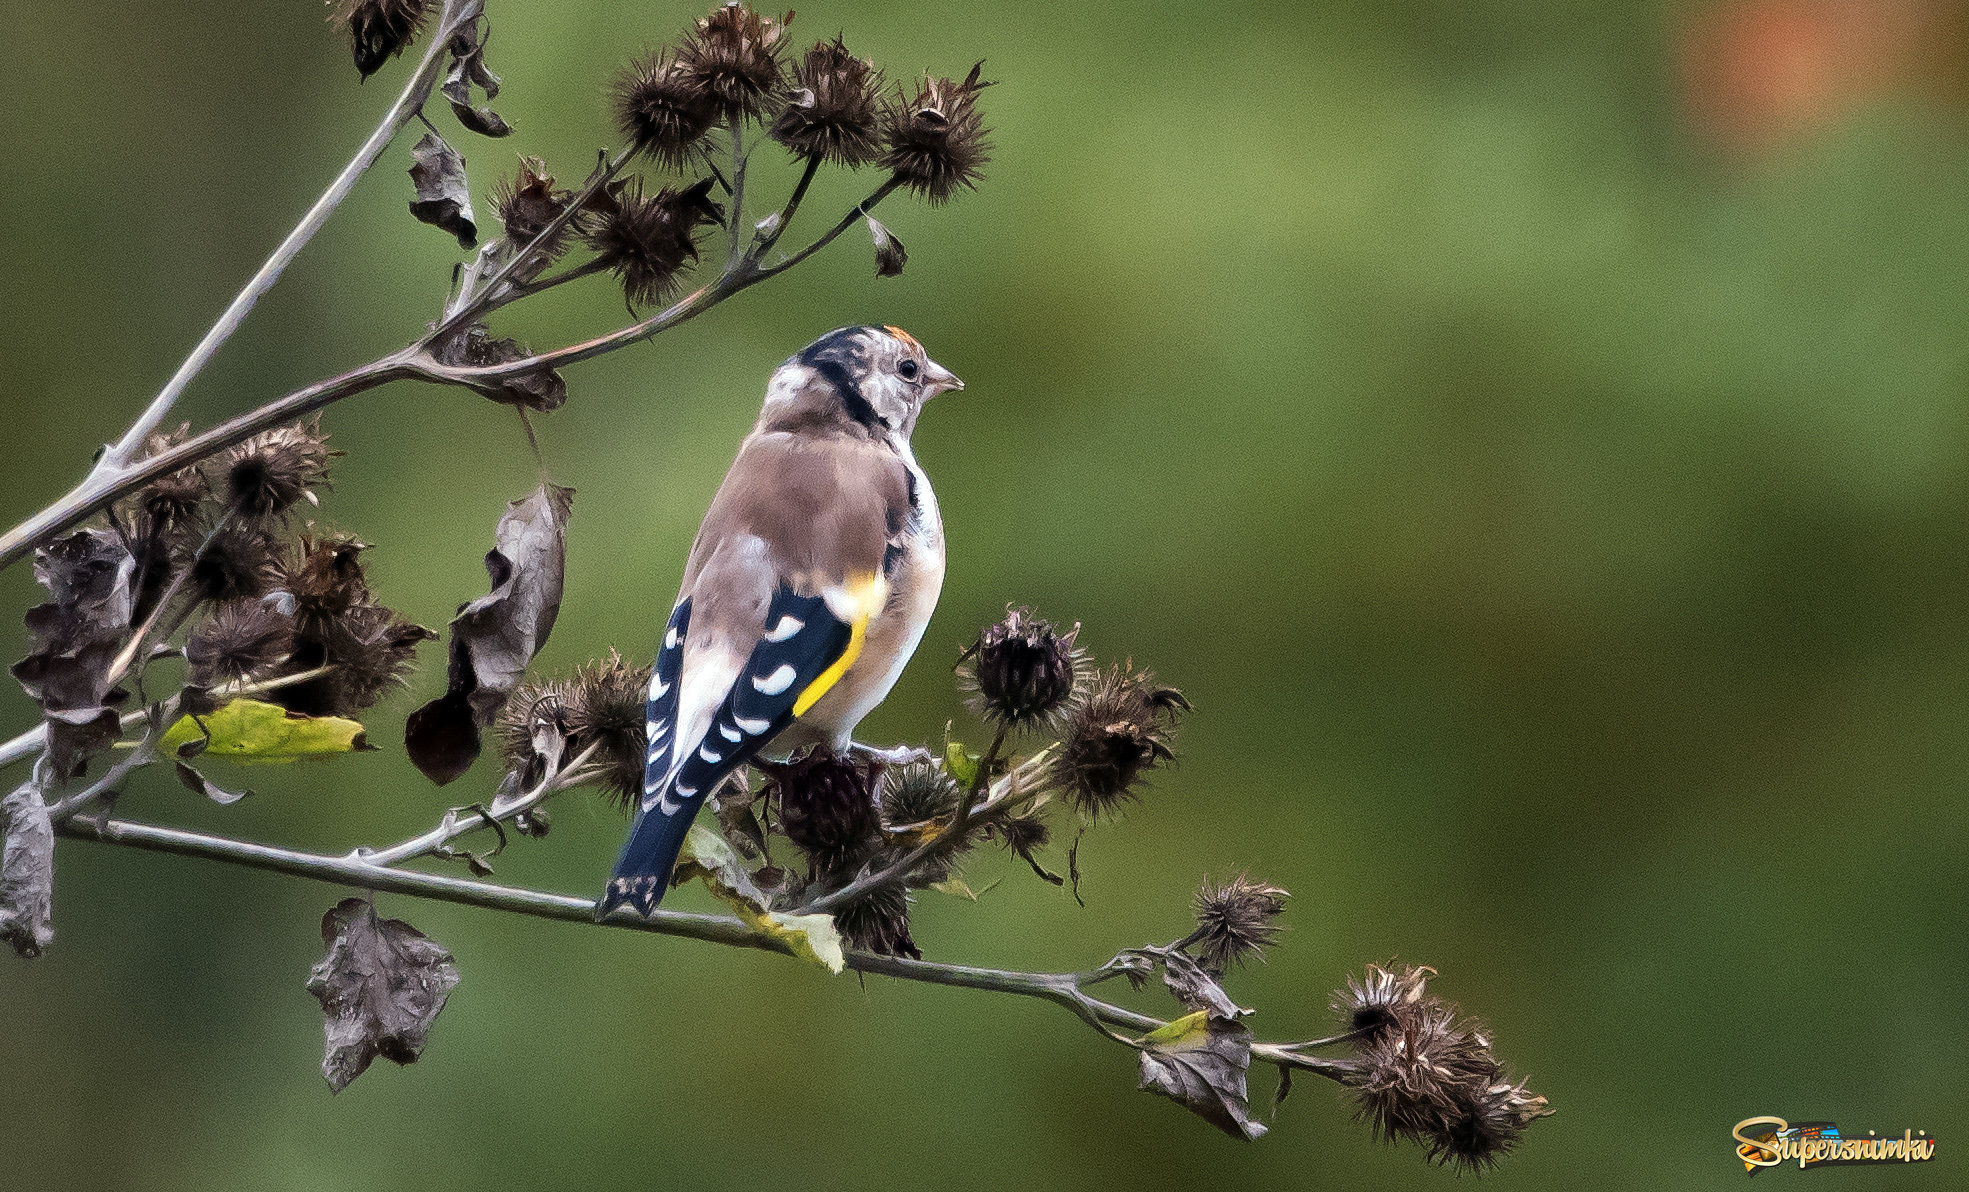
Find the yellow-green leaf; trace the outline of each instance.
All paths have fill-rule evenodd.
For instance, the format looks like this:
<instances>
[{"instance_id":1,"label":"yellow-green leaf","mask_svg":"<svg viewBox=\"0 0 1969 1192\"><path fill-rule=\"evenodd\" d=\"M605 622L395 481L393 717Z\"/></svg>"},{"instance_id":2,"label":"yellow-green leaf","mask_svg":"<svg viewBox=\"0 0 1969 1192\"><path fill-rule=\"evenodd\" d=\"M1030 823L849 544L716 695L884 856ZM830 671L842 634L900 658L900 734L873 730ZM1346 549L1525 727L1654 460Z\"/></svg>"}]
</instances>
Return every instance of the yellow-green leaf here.
<instances>
[{"instance_id":1,"label":"yellow-green leaf","mask_svg":"<svg viewBox=\"0 0 1969 1192\"><path fill-rule=\"evenodd\" d=\"M287 763L303 757L323 756L367 749L362 723L339 717L311 717L293 713L275 704L249 699L235 699L200 720L185 715L165 733L158 749L167 756L176 756L180 748L197 742L205 741L204 755L223 757L246 763Z\"/></svg>"},{"instance_id":2,"label":"yellow-green leaf","mask_svg":"<svg viewBox=\"0 0 1969 1192\"><path fill-rule=\"evenodd\" d=\"M843 942L831 916L826 914L790 914L773 912L754 920L740 912L756 928L786 941L798 957L820 965L837 975L844 970L845 958Z\"/></svg>"},{"instance_id":3,"label":"yellow-green leaf","mask_svg":"<svg viewBox=\"0 0 1969 1192\"><path fill-rule=\"evenodd\" d=\"M967 791L975 784L982 756L966 748L961 742L951 741L946 743L945 769Z\"/></svg>"},{"instance_id":4,"label":"yellow-green leaf","mask_svg":"<svg viewBox=\"0 0 1969 1192\"><path fill-rule=\"evenodd\" d=\"M681 853L680 870L688 876L700 876L714 895L730 906L751 929L787 942L795 956L815 963L838 975L844 969L845 955L842 940L831 916L824 914L791 914L769 911L769 901L753 880L739 855L725 839L706 825L694 824L689 831Z\"/></svg>"},{"instance_id":5,"label":"yellow-green leaf","mask_svg":"<svg viewBox=\"0 0 1969 1192\"><path fill-rule=\"evenodd\" d=\"M1201 1042L1208 1034L1209 1011L1196 1011L1174 1020L1146 1035L1140 1040L1144 1045L1167 1046Z\"/></svg>"}]
</instances>

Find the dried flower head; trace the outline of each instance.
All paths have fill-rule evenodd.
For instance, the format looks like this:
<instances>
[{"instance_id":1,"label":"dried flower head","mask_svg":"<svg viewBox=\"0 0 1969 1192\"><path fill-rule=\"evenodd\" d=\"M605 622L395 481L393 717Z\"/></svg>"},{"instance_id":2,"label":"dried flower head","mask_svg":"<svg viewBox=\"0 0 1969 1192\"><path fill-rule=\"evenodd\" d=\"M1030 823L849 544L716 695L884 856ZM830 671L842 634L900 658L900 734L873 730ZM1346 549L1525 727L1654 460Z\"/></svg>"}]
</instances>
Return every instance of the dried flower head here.
<instances>
[{"instance_id":1,"label":"dried flower head","mask_svg":"<svg viewBox=\"0 0 1969 1192\"><path fill-rule=\"evenodd\" d=\"M957 781L939 764L933 761L922 761L888 767L882 774L880 802L883 823L892 829L928 824L953 814L961 803L963 793Z\"/></svg>"},{"instance_id":2,"label":"dried flower head","mask_svg":"<svg viewBox=\"0 0 1969 1192\"><path fill-rule=\"evenodd\" d=\"M557 187L543 160L537 157L522 156L516 176L501 180L494 189L494 202L507 242L515 252L530 244L558 220L573 198L573 192ZM578 232L588 213L582 212L558 228L524 268L516 271L525 281L536 275L566 251L571 233Z\"/></svg>"},{"instance_id":3,"label":"dried flower head","mask_svg":"<svg viewBox=\"0 0 1969 1192\"><path fill-rule=\"evenodd\" d=\"M1489 1081L1477 1081L1467 1089L1436 1135L1429 1140L1431 1161L1475 1173L1495 1165L1499 1158L1510 1151L1532 1122L1553 1112L1546 1097L1529 1094L1523 1078L1514 1082L1501 1070L1496 1070Z\"/></svg>"},{"instance_id":4,"label":"dried flower head","mask_svg":"<svg viewBox=\"0 0 1969 1192\"><path fill-rule=\"evenodd\" d=\"M1425 967L1389 968L1370 964L1361 978L1350 978L1348 988L1336 994L1333 1003L1354 1029L1370 1032L1356 1046L1355 1070L1346 1081L1354 1088L1358 1115L1384 1140L1406 1139L1427 1147L1431 1161L1475 1171L1493 1163L1513 1146L1529 1123L1551 1112L1545 1098L1529 1094L1522 1080L1513 1082L1493 1055L1491 1041L1481 1025L1463 1017L1457 1006L1427 992L1426 983L1435 972Z\"/></svg>"},{"instance_id":5,"label":"dried flower head","mask_svg":"<svg viewBox=\"0 0 1969 1192\"><path fill-rule=\"evenodd\" d=\"M866 60L853 56L838 36L832 43L818 41L794 67L795 89L770 130L770 135L802 158L857 167L874 160L881 150L880 127L883 74Z\"/></svg>"},{"instance_id":6,"label":"dried flower head","mask_svg":"<svg viewBox=\"0 0 1969 1192\"><path fill-rule=\"evenodd\" d=\"M1280 929L1275 921L1282 912L1289 894L1285 889L1251 879L1248 875L1241 874L1219 885L1206 880L1192 900L1198 928L1199 962L1204 969L1219 976L1250 959L1262 959L1264 951L1275 942Z\"/></svg>"},{"instance_id":7,"label":"dried flower head","mask_svg":"<svg viewBox=\"0 0 1969 1192\"><path fill-rule=\"evenodd\" d=\"M882 955L902 955L920 960L922 954L910 935L910 899L906 890L899 884L884 884L834 911L833 916L837 928L852 947Z\"/></svg>"},{"instance_id":8,"label":"dried flower head","mask_svg":"<svg viewBox=\"0 0 1969 1192\"><path fill-rule=\"evenodd\" d=\"M976 712L994 723L1015 729L1048 728L1070 709L1079 668L1085 655L1074 646L1080 625L1063 634L1027 609L1008 606L1005 618L985 628L976 643L966 652L971 664L962 672L961 683L973 693L969 702Z\"/></svg>"},{"instance_id":9,"label":"dried flower head","mask_svg":"<svg viewBox=\"0 0 1969 1192\"><path fill-rule=\"evenodd\" d=\"M155 528L166 533L198 522L204 504L211 495L210 486L202 469L195 464L153 479L138 492L138 505L151 518ZM154 457L186 441L189 436L189 424L183 424L170 434L152 434L146 439L144 457Z\"/></svg>"},{"instance_id":10,"label":"dried flower head","mask_svg":"<svg viewBox=\"0 0 1969 1192\"><path fill-rule=\"evenodd\" d=\"M1089 692L1068 717L1052 775L1078 812L1091 817L1112 813L1136 795L1135 787L1145 771L1174 757L1167 740L1175 729L1179 713L1191 707L1178 690L1157 685L1151 675L1121 663L1098 675Z\"/></svg>"},{"instance_id":11,"label":"dried flower head","mask_svg":"<svg viewBox=\"0 0 1969 1192\"><path fill-rule=\"evenodd\" d=\"M853 871L879 840L873 767L818 749L787 763L760 767L770 780L767 796L778 808L781 829L808 857L816 872L830 877Z\"/></svg>"},{"instance_id":12,"label":"dried flower head","mask_svg":"<svg viewBox=\"0 0 1969 1192\"><path fill-rule=\"evenodd\" d=\"M402 619L393 610L366 602L352 607L333 619L315 639L322 649L322 662L335 668L326 678L327 688L332 692L331 711L345 715L368 708L393 691L406 685L418 645L437 638L435 631Z\"/></svg>"},{"instance_id":13,"label":"dried flower head","mask_svg":"<svg viewBox=\"0 0 1969 1192\"><path fill-rule=\"evenodd\" d=\"M422 29L432 6L429 0L331 0L331 22L347 30L351 36L355 64L361 76L365 79L410 44Z\"/></svg>"},{"instance_id":14,"label":"dried flower head","mask_svg":"<svg viewBox=\"0 0 1969 1192\"><path fill-rule=\"evenodd\" d=\"M574 700L571 683L566 679L554 678L520 685L514 690L500 710L496 725L500 750L508 772L519 774L523 786L532 787L544 776L550 752L557 761L566 757L572 733L569 723L569 713Z\"/></svg>"},{"instance_id":15,"label":"dried flower head","mask_svg":"<svg viewBox=\"0 0 1969 1192\"><path fill-rule=\"evenodd\" d=\"M703 224L719 222L723 214L709 196L712 180L706 179L684 189L664 187L653 195L645 195L640 179L631 179L616 192L588 239L601 265L617 274L629 303L643 305L655 303L672 291L678 272L698 259L695 231Z\"/></svg>"},{"instance_id":16,"label":"dried flower head","mask_svg":"<svg viewBox=\"0 0 1969 1192\"><path fill-rule=\"evenodd\" d=\"M228 500L236 510L249 516L267 517L283 515L296 501L313 496L311 488L326 482L328 460L339 453L328 450L317 418L312 424L276 428L250 438L227 451L221 460Z\"/></svg>"},{"instance_id":17,"label":"dried flower head","mask_svg":"<svg viewBox=\"0 0 1969 1192\"><path fill-rule=\"evenodd\" d=\"M990 83L979 81L983 62L979 62L961 84L944 77L928 77L918 83L914 98L885 112L883 129L886 148L880 164L893 171L896 180L936 204L948 200L959 187L975 189L989 156L988 132L976 107L976 96Z\"/></svg>"},{"instance_id":18,"label":"dried flower head","mask_svg":"<svg viewBox=\"0 0 1969 1192\"><path fill-rule=\"evenodd\" d=\"M287 603L277 596L258 599L239 599L221 603L192 632L184 649L194 684L209 687L232 681L245 681L265 676L288 659L294 647L294 624L281 605Z\"/></svg>"},{"instance_id":19,"label":"dried flower head","mask_svg":"<svg viewBox=\"0 0 1969 1192\"><path fill-rule=\"evenodd\" d=\"M569 684L565 723L570 736L569 750L577 754L596 744L599 748L593 763L604 767L604 786L611 797L625 808L641 795L646 761L645 704L651 678L651 666L632 667L613 649L606 660L578 669Z\"/></svg>"},{"instance_id":20,"label":"dried flower head","mask_svg":"<svg viewBox=\"0 0 1969 1192\"><path fill-rule=\"evenodd\" d=\"M1349 976L1347 988L1335 994L1332 1005L1351 1031L1367 1031L1378 1034L1395 1028L1405 1015L1414 1015L1438 1000L1427 994L1426 986L1429 979L1436 975L1435 970L1426 966L1385 967L1370 962L1359 977Z\"/></svg>"},{"instance_id":21,"label":"dried flower head","mask_svg":"<svg viewBox=\"0 0 1969 1192\"><path fill-rule=\"evenodd\" d=\"M192 561L188 583L203 599L216 602L244 598L257 598L276 588L281 583L283 544L265 525L254 521L235 521L220 528Z\"/></svg>"},{"instance_id":22,"label":"dried flower head","mask_svg":"<svg viewBox=\"0 0 1969 1192\"><path fill-rule=\"evenodd\" d=\"M640 152L667 169L682 169L690 163L705 134L714 126L719 114L719 105L691 68L672 52L660 51L632 63L612 84L612 104L617 121L626 139Z\"/></svg>"},{"instance_id":23,"label":"dried flower head","mask_svg":"<svg viewBox=\"0 0 1969 1192\"><path fill-rule=\"evenodd\" d=\"M370 547L350 534L339 532L317 533L311 529L300 537L298 556L283 569L281 584L296 599L296 619L303 636L318 636L326 624L350 608L369 601L369 591L360 555Z\"/></svg>"},{"instance_id":24,"label":"dried flower head","mask_svg":"<svg viewBox=\"0 0 1969 1192\"><path fill-rule=\"evenodd\" d=\"M785 26L792 14L776 20L734 0L699 19L677 55L686 74L710 100L718 113L728 119L759 119L768 105L776 101L784 89L778 53Z\"/></svg>"}]
</instances>

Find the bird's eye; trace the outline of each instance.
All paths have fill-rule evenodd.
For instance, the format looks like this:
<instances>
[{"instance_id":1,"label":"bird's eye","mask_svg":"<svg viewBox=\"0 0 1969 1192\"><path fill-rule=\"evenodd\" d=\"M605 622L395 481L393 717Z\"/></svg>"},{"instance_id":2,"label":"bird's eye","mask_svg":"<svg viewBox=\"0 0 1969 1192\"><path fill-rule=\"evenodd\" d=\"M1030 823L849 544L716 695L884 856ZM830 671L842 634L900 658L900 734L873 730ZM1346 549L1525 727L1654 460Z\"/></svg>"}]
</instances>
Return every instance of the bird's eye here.
<instances>
[{"instance_id":1,"label":"bird's eye","mask_svg":"<svg viewBox=\"0 0 1969 1192\"><path fill-rule=\"evenodd\" d=\"M904 359L897 366L898 373L904 380L913 381L918 377L919 367L916 361L912 359Z\"/></svg>"}]
</instances>

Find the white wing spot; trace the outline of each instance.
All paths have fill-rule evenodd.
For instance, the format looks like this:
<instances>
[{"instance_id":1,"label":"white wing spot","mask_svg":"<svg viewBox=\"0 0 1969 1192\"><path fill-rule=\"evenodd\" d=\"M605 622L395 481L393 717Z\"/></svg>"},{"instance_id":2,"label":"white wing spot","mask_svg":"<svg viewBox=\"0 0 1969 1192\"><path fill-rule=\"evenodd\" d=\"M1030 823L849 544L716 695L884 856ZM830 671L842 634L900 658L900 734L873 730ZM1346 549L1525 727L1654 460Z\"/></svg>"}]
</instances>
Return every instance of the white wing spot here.
<instances>
[{"instance_id":1,"label":"white wing spot","mask_svg":"<svg viewBox=\"0 0 1969 1192\"><path fill-rule=\"evenodd\" d=\"M670 690L671 684L658 677L653 677L649 692L649 699L654 700L660 699Z\"/></svg>"},{"instance_id":2,"label":"white wing spot","mask_svg":"<svg viewBox=\"0 0 1969 1192\"><path fill-rule=\"evenodd\" d=\"M695 796L698 792L696 787L689 787L679 784L674 789L676 794L682 797L687 798Z\"/></svg>"},{"instance_id":3,"label":"white wing spot","mask_svg":"<svg viewBox=\"0 0 1969 1192\"><path fill-rule=\"evenodd\" d=\"M712 751L709 745L700 747L699 756L704 762L715 764L722 760L722 754L717 753Z\"/></svg>"},{"instance_id":4,"label":"white wing spot","mask_svg":"<svg viewBox=\"0 0 1969 1192\"><path fill-rule=\"evenodd\" d=\"M667 722L663 719L651 719L646 722L646 736L648 740L653 741L662 736L667 730Z\"/></svg>"},{"instance_id":5,"label":"white wing spot","mask_svg":"<svg viewBox=\"0 0 1969 1192\"><path fill-rule=\"evenodd\" d=\"M764 678L755 678L751 681L756 690L765 695L774 696L781 694L788 688L796 676L795 668L789 664L782 664L770 675Z\"/></svg>"},{"instance_id":6,"label":"white wing spot","mask_svg":"<svg viewBox=\"0 0 1969 1192\"><path fill-rule=\"evenodd\" d=\"M765 641L776 643L786 641L801 631L805 623L801 620L790 615L783 615L777 625L763 637Z\"/></svg>"},{"instance_id":7,"label":"white wing spot","mask_svg":"<svg viewBox=\"0 0 1969 1192\"><path fill-rule=\"evenodd\" d=\"M667 650L675 649L679 642L679 637L675 625L668 627L664 640L664 649Z\"/></svg>"},{"instance_id":8,"label":"white wing spot","mask_svg":"<svg viewBox=\"0 0 1969 1192\"><path fill-rule=\"evenodd\" d=\"M718 726L719 734L729 741L734 742L742 741L743 735L740 731L722 724Z\"/></svg>"},{"instance_id":9,"label":"white wing spot","mask_svg":"<svg viewBox=\"0 0 1969 1192\"><path fill-rule=\"evenodd\" d=\"M756 736L764 733L772 726L769 720L739 718L735 717L734 722L741 731L748 735Z\"/></svg>"}]
</instances>

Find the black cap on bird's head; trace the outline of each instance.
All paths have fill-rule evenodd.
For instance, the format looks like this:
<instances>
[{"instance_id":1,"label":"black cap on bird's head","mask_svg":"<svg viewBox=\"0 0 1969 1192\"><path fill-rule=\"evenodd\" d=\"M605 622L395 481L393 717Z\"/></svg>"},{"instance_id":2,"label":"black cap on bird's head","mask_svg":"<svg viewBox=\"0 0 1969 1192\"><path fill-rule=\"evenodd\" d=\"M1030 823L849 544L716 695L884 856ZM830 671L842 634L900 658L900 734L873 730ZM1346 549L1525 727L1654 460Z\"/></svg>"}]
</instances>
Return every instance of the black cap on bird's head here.
<instances>
[{"instance_id":1,"label":"black cap on bird's head","mask_svg":"<svg viewBox=\"0 0 1969 1192\"><path fill-rule=\"evenodd\" d=\"M781 365L770 383L760 423L761 429L797 427L849 429L878 438L910 436L923 403L940 393L965 387L957 376L930 359L920 343L899 327L863 325L838 329L821 337Z\"/></svg>"}]
</instances>

